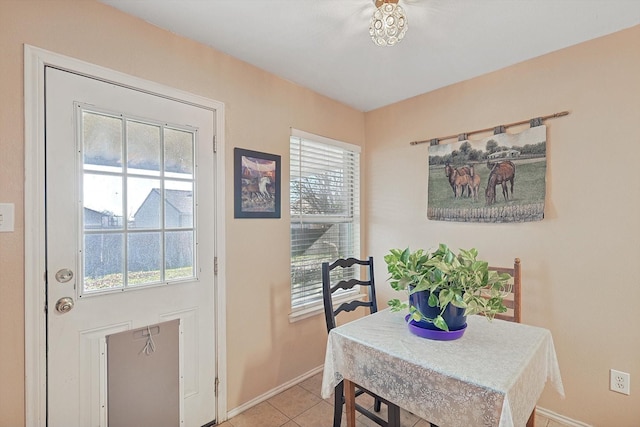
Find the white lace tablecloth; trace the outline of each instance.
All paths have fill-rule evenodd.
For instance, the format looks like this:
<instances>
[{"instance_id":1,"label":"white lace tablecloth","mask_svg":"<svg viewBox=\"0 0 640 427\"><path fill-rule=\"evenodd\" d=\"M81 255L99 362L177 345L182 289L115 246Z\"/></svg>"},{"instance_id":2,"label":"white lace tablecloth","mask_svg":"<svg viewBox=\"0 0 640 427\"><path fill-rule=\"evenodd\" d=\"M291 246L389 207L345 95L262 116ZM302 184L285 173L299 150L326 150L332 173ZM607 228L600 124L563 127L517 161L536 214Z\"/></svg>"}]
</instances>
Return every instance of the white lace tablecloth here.
<instances>
[{"instance_id":1,"label":"white lace tablecloth","mask_svg":"<svg viewBox=\"0 0 640 427\"><path fill-rule=\"evenodd\" d=\"M404 320L405 312L392 312L387 309L351 322L334 329L329 334L325 360L322 390L323 398L329 398L338 382L345 378L383 397L418 416L442 427L496 426L503 427L519 427L524 426L545 386L546 380L550 379L558 393L564 397L564 391L550 330L527 325L497 320L490 322L482 316L469 316L467 329L461 338L453 341L437 341L418 337L410 332Z\"/></svg>"}]
</instances>

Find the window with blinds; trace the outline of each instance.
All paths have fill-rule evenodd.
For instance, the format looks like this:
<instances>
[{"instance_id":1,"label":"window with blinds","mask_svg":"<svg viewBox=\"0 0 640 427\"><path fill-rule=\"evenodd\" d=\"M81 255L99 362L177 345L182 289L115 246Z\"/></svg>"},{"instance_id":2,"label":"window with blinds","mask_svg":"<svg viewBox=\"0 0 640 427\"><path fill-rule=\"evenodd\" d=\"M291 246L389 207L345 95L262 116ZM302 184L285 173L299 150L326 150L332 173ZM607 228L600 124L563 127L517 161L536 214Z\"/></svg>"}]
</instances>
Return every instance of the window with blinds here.
<instances>
[{"instance_id":1,"label":"window with blinds","mask_svg":"<svg viewBox=\"0 0 640 427\"><path fill-rule=\"evenodd\" d=\"M321 305L322 299L322 287L321 266L322 262L331 262L338 258L358 257L360 248L360 147L292 129L290 141L290 204L291 226L291 303L293 312ZM360 272L355 270L349 273L354 277Z\"/></svg>"}]
</instances>

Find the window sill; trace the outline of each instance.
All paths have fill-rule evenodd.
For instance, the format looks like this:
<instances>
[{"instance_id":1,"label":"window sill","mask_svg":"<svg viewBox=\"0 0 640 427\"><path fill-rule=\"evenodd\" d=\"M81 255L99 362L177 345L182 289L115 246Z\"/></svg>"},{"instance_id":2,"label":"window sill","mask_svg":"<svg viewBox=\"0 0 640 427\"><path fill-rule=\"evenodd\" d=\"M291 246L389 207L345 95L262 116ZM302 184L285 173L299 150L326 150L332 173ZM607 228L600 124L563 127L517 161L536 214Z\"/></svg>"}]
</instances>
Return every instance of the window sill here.
<instances>
[{"instance_id":1,"label":"window sill","mask_svg":"<svg viewBox=\"0 0 640 427\"><path fill-rule=\"evenodd\" d=\"M325 313L324 312L323 302L320 302L304 308L299 309L294 311L289 314L289 323L294 323L298 321L303 320L316 315ZM343 295L339 297L334 298L334 304L337 306L343 302L357 300L364 300L366 296L365 294L360 294L355 297L351 294L352 295Z\"/></svg>"}]
</instances>

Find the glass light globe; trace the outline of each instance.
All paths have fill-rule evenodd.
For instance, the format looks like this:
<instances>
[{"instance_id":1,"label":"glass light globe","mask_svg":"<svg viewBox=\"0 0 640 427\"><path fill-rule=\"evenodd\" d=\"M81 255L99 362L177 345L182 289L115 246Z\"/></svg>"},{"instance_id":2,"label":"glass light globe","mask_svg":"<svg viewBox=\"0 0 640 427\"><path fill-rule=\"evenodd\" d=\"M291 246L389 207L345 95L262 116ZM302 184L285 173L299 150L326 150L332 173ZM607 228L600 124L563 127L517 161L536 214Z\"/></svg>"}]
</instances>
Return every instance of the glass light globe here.
<instances>
[{"instance_id":1,"label":"glass light globe","mask_svg":"<svg viewBox=\"0 0 640 427\"><path fill-rule=\"evenodd\" d=\"M403 8L396 3L383 3L374 13L371 19L369 32L374 43L379 46L392 46L401 41L407 31L408 23Z\"/></svg>"}]
</instances>

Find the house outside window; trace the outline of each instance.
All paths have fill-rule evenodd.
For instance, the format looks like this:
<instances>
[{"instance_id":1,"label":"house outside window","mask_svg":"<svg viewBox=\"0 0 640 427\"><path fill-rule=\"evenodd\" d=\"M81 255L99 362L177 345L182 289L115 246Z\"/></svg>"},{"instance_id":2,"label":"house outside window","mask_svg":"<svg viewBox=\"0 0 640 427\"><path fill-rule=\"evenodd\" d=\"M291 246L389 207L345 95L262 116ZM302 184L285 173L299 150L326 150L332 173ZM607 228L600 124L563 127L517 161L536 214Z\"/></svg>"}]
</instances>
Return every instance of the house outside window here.
<instances>
[{"instance_id":1,"label":"house outside window","mask_svg":"<svg viewBox=\"0 0 640 427\"><path fill-rule=\"evenodd\" d=\"M293 129L290 140L290 180L291 252L291 318L302 318L322 310L322 283L321 266L322 262L331 262L339 258L360 257L360 147ZM349 277L341 277L341 280L359 276L360 271L355 269L346 273Z\"/></svg>"}]
</instances>

